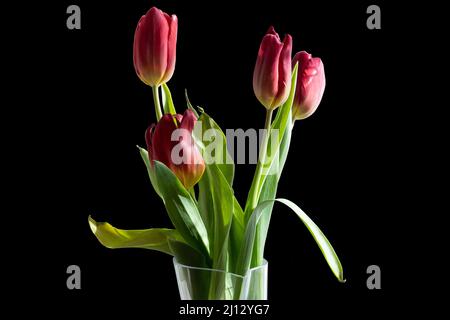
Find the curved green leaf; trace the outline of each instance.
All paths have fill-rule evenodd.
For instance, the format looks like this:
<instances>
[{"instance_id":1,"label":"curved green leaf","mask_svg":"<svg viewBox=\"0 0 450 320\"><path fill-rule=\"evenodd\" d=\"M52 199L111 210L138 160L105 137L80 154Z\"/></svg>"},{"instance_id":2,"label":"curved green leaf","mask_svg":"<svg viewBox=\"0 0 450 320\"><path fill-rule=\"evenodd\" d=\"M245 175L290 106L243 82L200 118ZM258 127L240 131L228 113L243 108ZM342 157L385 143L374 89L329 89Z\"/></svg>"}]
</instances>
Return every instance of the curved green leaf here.
<instances>
[{"instance_id":1,"label":"curved green leaf","mask_svg":"<svg viewBox=\"0 0 450 320\"><path fill-rule=\"evenodd\" d=\"M320 249L330 268L337 279L341 282L345 282L343 275L343 268L335 251L326 237L316 224L295 204L289 200L280 198L273 200L268 200L261 203L254 210L249 220L245 231L244 240L240 256L238 260L238 273L243 275L246 273L250 266L254 244L257 225L265 209L275 201L285 204L287 206L296 213L313 237Z\"/></svg>"},{"instance_id":2,"label":"curved green leaf","mask_svg":"<svg viewBox=\"0 0 450 320\"><path fill-rule=\"evenodd\" d=\"M147 169L148 174L152 185L156 193L162 198L161 192L159 190L155 174L154 168L152 168L150 162L148 154L148 151L143 148L139 146L137 146L138 149Z\"/></svg>"},{"instance_id":3,"label":"curved green leaf","mask_svg":"<svg viewBox=\"0 0 450 320\"><path fill-rule=\"evenodd\" d=\"M205 171L199 183L199 208L202 213L202 216L207 218L207 227L209 231L211 247L211 256L213 260L213 268L223 270L226 268L226 263L228 247L229 233L233 216L234 206L234 193L218 166L213 163L206 165Z\"/></svg>"},{"instance_id":4,"label":"curved green leaf","mask_svg":"<svg viewBox=\"0 0 450 320\"><path fill-rule=\"evenodd\" d=\"M196 204L190 193L185 188L173 172L162 163L158 161L154 161L155 175L158 187L164 202L168 214L172 222L185 241L194 248L206 256L209 256L209 245L208 234L206 228Z\"/></svg>"},{"instance_id":5,"label":"curved green leaf","mask_svg":"<svg viewBox=\"0 0 450 320\"><path fill-rule=\"evenodd\" d=\"M179 233L175 229L156 228L141 230L128 230L118 229L106 222L96 222L90 215L88 218L90 227L92 231L102 245L110 249L125 248L141 248L155 250L174 255L169 245L169 241L173 241L182 242L183 240Z\"/></svg>"}]
</instances>

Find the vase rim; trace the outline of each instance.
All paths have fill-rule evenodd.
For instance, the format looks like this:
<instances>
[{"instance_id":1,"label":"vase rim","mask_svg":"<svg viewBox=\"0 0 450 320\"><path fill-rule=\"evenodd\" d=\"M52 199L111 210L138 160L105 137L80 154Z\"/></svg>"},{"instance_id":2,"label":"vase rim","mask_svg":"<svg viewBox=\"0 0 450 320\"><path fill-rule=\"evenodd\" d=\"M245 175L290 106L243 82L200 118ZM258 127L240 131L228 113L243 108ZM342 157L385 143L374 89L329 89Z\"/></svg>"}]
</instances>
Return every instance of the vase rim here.
<instances>
[{"instance_id":1,"label":"vase rim","mask_svg":"<svg viewBox=\"0 0 450 320\"><path fill-rule=\"evenodd\" d=\"M260 266L255 267L251 268L248 270L246 275L244 276L231 272L224 271L224 270L209 268L191 266L183 264L178 262L174 256L173 258L173 262L176 266L177 265L191 269L209 271L225 273L232 275L236 277L244 278L250 273L258 269L266 268L268 265L268 261L265 259L263 259L263 264Z\"/></svg>"}]
</instances>

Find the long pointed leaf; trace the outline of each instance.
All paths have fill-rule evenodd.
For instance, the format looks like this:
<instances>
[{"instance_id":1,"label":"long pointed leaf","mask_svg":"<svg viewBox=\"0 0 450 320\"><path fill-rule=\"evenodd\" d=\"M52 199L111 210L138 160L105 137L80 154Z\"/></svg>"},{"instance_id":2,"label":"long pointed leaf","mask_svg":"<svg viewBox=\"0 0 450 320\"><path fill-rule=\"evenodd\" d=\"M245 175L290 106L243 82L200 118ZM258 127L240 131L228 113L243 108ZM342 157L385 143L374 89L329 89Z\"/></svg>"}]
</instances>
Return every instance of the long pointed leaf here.
<instances>
[{"instance_id":1,"label":"long pointed leaf","mask_svg":"<svg viewBox=\"0 0 450 320\"><path fill-rule=\"evenodd\" d=\"M172 222L185 241L190 245L206 256L209 256L209 245L208 234L205 226L194 199L192 197L172 171L159 161L154 161L155 173L159 191L160 191L168 214Z\"/></svg>"},{"instance_id":2,"label":"long pointed leaf","mask_svg":"<svg viewBox=\"0 0 450 320\"><path fill-rule=\"evenodd\" d=\"M202 111L201 115L197 123L198 127L194 131L194 136L199 147L202 151L208 167L210 167L209 176L205 176L199 183L199 205L204 221L208 221L207 225L209 230L214 230L226 221L226 225L231 224L230 231L230 247L237 247L241 243L244 227L244 213L233 193L232 186L234 175L234 163L228 151L226 137L220 127L206 112ZM237 258L238 250L229 250L230 266L234 267ZM214 159L210 159L210 152L209 148L211 143L215 143L218 147L214 147ZM226 210L220 210L214 209L214 203L219 203L222 207L228 201ZM213 190L222 189L227 195L220 198L218 193ZM230 222L229 216L224 219L224 215L230 210L234 213ZM221 238L220 233L213 231L214 236ZM219 243L227 244L220 240ZM215 218L215 214L220 216ZM221 251L225 249L224 245ZM226 181L223 181L223 176ZM215 241L211 238L210 241Z\"/></svg>"},{"instance_id":3,"label":"long pointed leaf","mask_svg":"<svg viewBox=\"0 0 450 320\"><path fill-rule=\"evenodd\" d=\"M165 83L161 85L162 89L161 91L162 93L162 103L163 109L165 114L176 114L176 112L172 98L172 96L169 88L166 83Z\"/></svg>"},{"instance_id":4,"label":"long pointed leaf","mask_svg":"<svg viewBox=\"0 0 450 320\"><path fill-rule=\"evenodd\" d=\"M211 255L214 262L213 268L218 269L225 269L226 265L226 255L228 247L228 238L234 211L234 194L228 183L216 164L207 164L205 172L199 183L199 203L200 209L210 211L202 215L212 218L213 222L210 226L210 242L212 242Z\"/></svg>"},{"instance_id":5,"label":"long pointed leaf","mask_svg":"<svg viewBox=\"0 0 450 320\"><path fill-rule=\"evenodd\" d=\"M106 222L97 222L89 215L89 224L92 231L102 245L110 249L125 248L141 248L155 250L174 255L169 245L169 241L183 241L183 240L179 233L175 229L157 228L138 230L128 230L118 229Z\"/></svg>"},{"instance_id":6,"label":"long pointed leaf","mask_svg":"<svg viewBox=\"0 0 450 320\"><path fill-rule=\"evenodd\" d=\"M229 256L229 271L235 273L236 273L236 267L238 259L241 246L243 239L245 227L244 226L244 214L242 209L236 198L234 198L234 213L233 217L230 231Z\"/></svg>"},{"instance_id":7,"label":"long pointed leaf","mask_svg":"<svg viewBox=\"0 0 450 320\"><path fill-rule=\"evenodd\" d=\"M265 208L275 201L285 204L287 206L296 213L313 237L320 249L330 268L337 279L341 282L345 282L343 275L343 268L335 251L326 237L316 224L295 204L289 200L280 198L273 200L268 200L261 203L256 207L249 220L246 228L242 250L238 262L238 272L243 275L246 273L250 266L257 225Z\"/></svg>"},{"instance_id":8,"label":"long pointed leaf","mask_svg":"<svg viewBox=\"0 0 450 320\"><path fill-rule=\"evenodd\" d=\"M139 150L141 157L143 160L147 169L148 174L152 185L156 193L162 198L161 192L159 190L155 174L154 168L152 168L150 162L148 154L148 151L138 146L137 146Z\"/></svg>"},{"instance_id":9,"label":"long pointed leaf","mask_svg":"<svg viewBox=\"0 0 450 320\"><path fill-rule=\"evenodd\" d=\"M198 124L201 128L197 127L194 131L194 136L196 141L200 141L200 148L207 163L214 162L220 170L232 188L235 168L233 160L230 155L227 148L227 140L225 135L218 124L204 111L199 118ZM214 147L214 158L211 158L209 146Z\"/></svg>"}]
</instances>

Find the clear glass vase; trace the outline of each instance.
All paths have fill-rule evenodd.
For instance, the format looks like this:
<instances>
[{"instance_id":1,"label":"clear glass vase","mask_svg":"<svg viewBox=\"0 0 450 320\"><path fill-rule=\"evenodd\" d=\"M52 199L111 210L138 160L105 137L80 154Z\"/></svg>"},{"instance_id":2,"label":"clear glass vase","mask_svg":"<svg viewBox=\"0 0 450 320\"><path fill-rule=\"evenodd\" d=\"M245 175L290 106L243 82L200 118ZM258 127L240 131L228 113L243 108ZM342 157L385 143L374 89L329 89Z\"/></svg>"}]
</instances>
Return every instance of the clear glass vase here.
<instances>
[{"instance_id":1,"label":"clear glass vase","mask_svg":"<svg viewBox=\"0 0 450 320\"><path fill-rule=\"evenodd\" d=\"M263 265L249 270L245 276L219 270L189 266L178 263L174 257L173 261L181 300L267 300L268 263L265 259Z\"/></svg>"}]
</instances>

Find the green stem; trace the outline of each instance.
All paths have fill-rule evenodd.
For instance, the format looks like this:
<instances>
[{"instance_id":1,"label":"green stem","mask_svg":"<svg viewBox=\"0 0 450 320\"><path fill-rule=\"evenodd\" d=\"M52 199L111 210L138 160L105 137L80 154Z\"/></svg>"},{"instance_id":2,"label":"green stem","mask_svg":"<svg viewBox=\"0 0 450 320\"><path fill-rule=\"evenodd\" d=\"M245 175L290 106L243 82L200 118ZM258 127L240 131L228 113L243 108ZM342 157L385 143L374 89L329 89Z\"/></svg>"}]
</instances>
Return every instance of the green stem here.
<instances>
[{"instance_id":1,"label":"green stem","mask_svg":"<svg viewBox=\"0 0 450 320\"><path fill-rule=\"evenodd\" d=\"M158 92L159 86L152 86L153 96L154 103L156 115L157 121L159 121L162 117L163 116L161 110L159 94Z\"/></svg>"},{"instance_id":2,"label":"green stem","mask_svg":"<svg viewBox=\"0 0 450 320\"><path fill-rule=\"evenodd\" d=\"M255 189L251 196L251 207L249 211L251 214L256 207L258 203L260 191L262 184L261 178L263 170L263 167L266 161L267 153L267 147L270 134L272 115L274 110L267 110L266 112L265 127L264 125L265 133L263 139L261 143L259 160L257 164L255 175L252 184L252 189L255 184Z\"/></svg>"}]
</instances>

